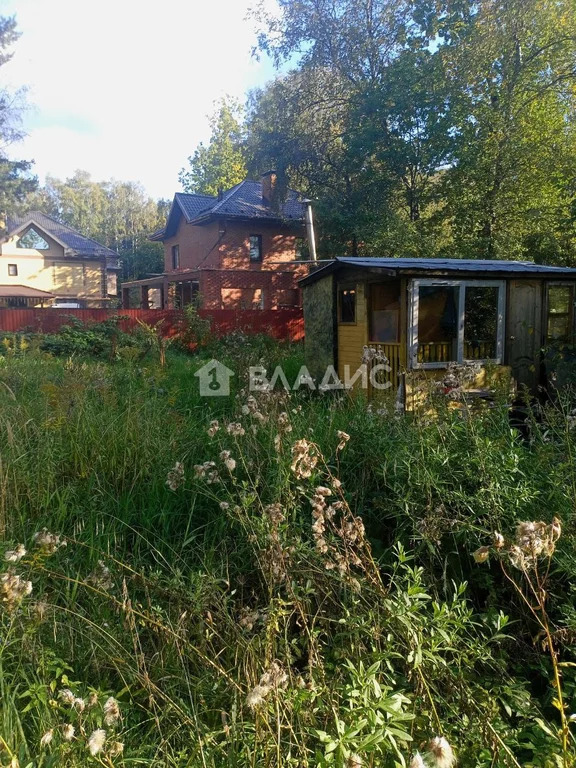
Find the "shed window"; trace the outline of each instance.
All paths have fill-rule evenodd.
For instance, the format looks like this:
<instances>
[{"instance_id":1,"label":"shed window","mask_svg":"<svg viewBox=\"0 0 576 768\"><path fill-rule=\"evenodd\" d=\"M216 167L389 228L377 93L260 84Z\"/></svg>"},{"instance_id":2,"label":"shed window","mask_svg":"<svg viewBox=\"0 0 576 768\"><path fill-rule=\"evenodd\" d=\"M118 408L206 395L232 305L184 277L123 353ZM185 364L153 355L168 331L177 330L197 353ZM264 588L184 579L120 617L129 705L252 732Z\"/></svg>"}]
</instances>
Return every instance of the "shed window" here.
<instances>
[{"instance_id":1,"label":"shed window","mask_svg":"<svg viewBox=\"0 0 576 768\"><path fill-rule=\"evenodd\" d=\"M382 343L398 343L400 327L400 281L391 281L386 283L372 285L370 291L370 341Z\"/></svg>"},{"instance_id":2,"label":"shed window","mask_svg":"<svg viewBox=\"0 0 576 768\"><path fill-rule=\"evenodd\" d=\"M356 323L356 290L352 288L341 288L339 291L339 298L338 302L339 308L339 322L344 323Z\"/></svg>"},{"instance_id":3,"label":"shed window","mask_svg":"<svg viewBox=\"0 0 576 768\"><path fill-rule=\"evenodd\" d=\"M172 261L172 269L180 269L180 258L179 245L173 245L171 249Z\"/></svg>"},{"instance_id":4,"label":"shed window","mask_svg":"<svg viewBox=\"0 0 576 768\"><path fill-rule=\"evenodd\" d=\"M250 235L249 239L250 261L253 262L258 262L262 261L262 235Z\"/></svg>"},{"instance_id":5,"label":"shed window","mask_svg":"<svg viewBox=\"0 0 576 768\"><path fill-rule=\"evenodd\" d=\"M573 334L574 308L574 287L571 285L565 285L553 284L548 286L547 309L547 341L550 342L558 341L571 342Z\"/></svg>"},{"instance_id":6,"label":"shed window","mask_svg":"<svg viewBox=\"0 0 576 768\"><path fill-rule=\"evenodd\" d=\"M488 361L501 362L503 347L505 287L503 281L462 281L414 280L412 287L412 316L411 341L412 363L413 367L434 368L444 367L449 362Z\"/></svg>"}]
</instances>

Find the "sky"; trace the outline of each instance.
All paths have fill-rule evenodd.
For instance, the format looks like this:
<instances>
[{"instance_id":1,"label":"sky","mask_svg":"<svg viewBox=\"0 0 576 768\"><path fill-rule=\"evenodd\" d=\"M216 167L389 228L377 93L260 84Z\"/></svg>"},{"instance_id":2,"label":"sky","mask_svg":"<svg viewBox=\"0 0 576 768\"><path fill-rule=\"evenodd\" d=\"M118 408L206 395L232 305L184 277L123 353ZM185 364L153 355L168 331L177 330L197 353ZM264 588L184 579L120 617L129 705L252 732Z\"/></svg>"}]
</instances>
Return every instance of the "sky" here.
<instances>
[{"instance_id":1,"label":"sky","mask_svg":"<svg viewBox=\"0 0 576 768\"><path fill-rule=\"evenodd\" d=\"M139 181L153 198L170 198L179 190L178 173L200 141L208 141L210 133L208 118L217 99L228 94L244 102L247 91L275 77L271 62L265 57L259 62L250 55L255 42L255 22L247 18L249 8L257 3L253 0L162 0L154 3L141 0L0 0L0 16L15 15L21 36L13 48L14 58L1 68L2 84L12 88L26 87L28 108L24 116L25 140L10 148L9 154L16 159L34 159L34 171L43 182L46 173L63 179L80 169L90 172L94 180ZM275 9L275 0L265 0L270 10Z\"/></svg>"}]
</instances>

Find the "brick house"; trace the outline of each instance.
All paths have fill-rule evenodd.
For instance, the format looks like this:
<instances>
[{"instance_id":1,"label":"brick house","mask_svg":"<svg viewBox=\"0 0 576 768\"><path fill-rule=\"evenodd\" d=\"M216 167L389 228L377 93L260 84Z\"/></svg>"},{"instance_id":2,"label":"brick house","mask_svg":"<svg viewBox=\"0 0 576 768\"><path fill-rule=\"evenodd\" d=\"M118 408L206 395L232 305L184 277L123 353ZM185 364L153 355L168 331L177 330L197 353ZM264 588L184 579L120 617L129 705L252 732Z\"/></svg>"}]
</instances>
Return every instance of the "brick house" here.
<instances>
[{"instance_id":1,"label":"brick house","mask_svg":"<svg viewBox=\"0 0 576 768\"><path fill-rule=\"evenodd\" d=\"M259 181L245 180L216 196L176 193L164 228L149 238L163 243L165 267L163 274L123 284L123 306L128 308L135 298L143 308L179 308L200 297L202 307L206 309L275 309L301 306L301 294L296 280L308 273L304 255L307 248L307 203L294 190L289 190L282 201L277 200L276 174L269 172Z\"/></svg>"},{"instance_id":2,"label":"brick house","mask_svg":"<svg viewBox=\"0 0 576 768\"><path fill-rule=\"evenodd\" d=\"M40 211L32 211L20 216L9 217L0 240L0 307L56 306L63 303L69 306L97 308L106 307L117 297L117 274L120 269L118 253Z\"/></svg>"}]
</instances>

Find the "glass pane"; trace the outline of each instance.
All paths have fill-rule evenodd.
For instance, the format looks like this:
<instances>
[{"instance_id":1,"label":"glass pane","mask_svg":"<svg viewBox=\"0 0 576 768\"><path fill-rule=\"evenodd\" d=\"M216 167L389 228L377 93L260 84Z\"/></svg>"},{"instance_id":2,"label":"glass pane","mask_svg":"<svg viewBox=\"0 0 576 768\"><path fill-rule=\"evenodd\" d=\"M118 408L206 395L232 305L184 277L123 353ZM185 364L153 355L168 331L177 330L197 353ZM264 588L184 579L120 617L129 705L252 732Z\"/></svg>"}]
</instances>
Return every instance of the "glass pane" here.
<instances>
[{"instance_id":1,"label":"glass pane","mask_svg":"<svg viewBox=\"0 0 576 768\"><path fill-rule=\"evenodd\" d=\"M549 286L548 291L548 313L547 336L548 340L567 340L571 337L572 328L571 328L573 297L573 290L571 286Z\"/></svg>"},{"instance_id":2,"label":"glass pane","mask_svg":"<svg viewBox=\"0 0 576 768\"><path fill-rule=\"evenodd\" d=\"M50 247L46 240L34 229L30 228L17 242L17 247L25 249L46 250Z\"/></svg>"},{"instance_id":3,"label":"glass pane","mask_svg":"<svg viewBox=\"0 0 576 768\"><path fill-rule=\"evenodd\" d=\"M464 358L470 360L485 360L497 358L498 309L499 287L467 286L465 292Z\"/></svg>"},{"instance_id":4,"label":"glass pane","mask_svg":"<svg viewBox=\"0 0 576 768\"><path fill-rule=\"evenodd\" d=\"M254 236L250 236L250 261L261 261L261 237L258 235Z\"/></svg>"},{"instance_id":5,"label":"glass pane","mask_svg":"<svg viewBox=\"0 0 576 768\"><path fill-rule=\"evenodd\" d=\"M344 289L340 291L340 322L346 323L349 322L355 322L355 289Z\"/></svg>"},{"instance_id":6,"label":"glass pane","mask_svg":"<svg viewBox=\"0 0 576 768\"><path fill-rule=\"evenodd\" d=\"M372 285L370 295L370 340L383 343L399 343L400 291L400 281L391 281L381 285Z\"/></svg>"},{"instance_id":7,"label":"glass pane","mask_svg":"<svg viewBox=\"0 0 576 768\"><path fill-rule=\"evenodd\" d=\"M458 300L460 287L456 286L420 286L419 292L418 327L417 331L418 347L418 362L423 363L446 362L457 362L458 324Z\"/></svg>"}]
</instances>

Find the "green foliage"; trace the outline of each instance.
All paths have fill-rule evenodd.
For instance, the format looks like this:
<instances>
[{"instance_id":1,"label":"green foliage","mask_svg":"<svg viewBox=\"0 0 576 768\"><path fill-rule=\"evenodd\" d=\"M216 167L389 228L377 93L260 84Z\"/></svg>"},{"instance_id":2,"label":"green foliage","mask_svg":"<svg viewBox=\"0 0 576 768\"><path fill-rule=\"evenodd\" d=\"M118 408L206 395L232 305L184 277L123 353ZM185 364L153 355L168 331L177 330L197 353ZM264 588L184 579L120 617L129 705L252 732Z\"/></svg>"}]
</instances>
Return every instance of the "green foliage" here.
<instances>
[{"instance_id":1,"label":"green foliage","mask_svg":"<svg viewBox=\"0 0 576 768\"><path fill-rule=\"evenodd\" d=\"M449 2L424 0L377 0L369 3L280 0L281 14L268 15L263 5L256 14L261 24L260 47L279 61L295 62L295 69L251 96L247 124L247 144L252 172L265 165L277 167L295 187L316 200L321 252L331 256L347 251L372 255L444 256L478 258L530 258L549 263L569 263L575 256L574 186L576 147L574 120L576 21L573 0Z\"/></svg>"},{"instance_id":2,"label":"green foliage","mask_svg":"<svg viewBox=\"0 0 576 768\"><path fill-rule=\"evenodd\" d=\"M246 178L247 173L242 143L241 108L235 101L222 98L210 120L212 131L210 142L206 148L202 143L188 159L189 167L181 170L179 174L179 180L185 192L190 192L216 196L220 189L227 190Z\"/></svg>"},{"instance_id":3,"label":"green foliage","mask_svg":"<svg viewBox=\"0 0 576 768\"><path fill-rule=\"evenodd\" d=\"M162 369L154 357L112 364L70 355L63 361L28 347L0 358L0 516L8 561L2 569L22 579L23 595L9 600L8 579L0 579L0 715L4 765L16 756L22 766L159 765L175 768L263 765L312 767L405 766L417 749L431 768L440 735L452 744L461 767L568 768L575 745L570 734L563 764L550 644L540 633L542 611L532 612L493 554L479 566L472 555L499 531L512 543L519 521L561 518L563 530L546 574L546 612L562 681L566 720L576 707L573 641L576 611L573 508L576 495L574 404L570 396L535 415L527 442L511 429L503 402L488 410L464 414L445 407L431 413L397 415L389 402L368 404L360 397L277 393L248 396L247 365L282 366L296 373L302 361L300 348L237 335L218 342L210 338L195 357L168 352L168 365ZM234 370L231 398L200 398L194 373L213 355ZM97 759L86 748L91 731L103 727L107 743ZM97 693L94 709L68 706L57 693L65 687L84 702ZM110 695L119 701L120 720L107 726L103 706ZM506 568L531 600L522 569ZM125 743L123 755L109 756L113 741ZM66 722L77 729L69 742L63 738ZM53 728L53 741L40 747L40 738ZM45 527L68 542L40 535ZM27 551L15 560L19 541Z\"/></svg>"}]
</instances>

